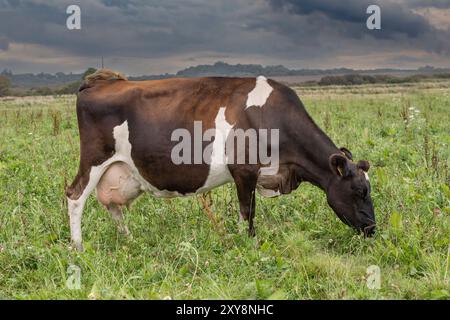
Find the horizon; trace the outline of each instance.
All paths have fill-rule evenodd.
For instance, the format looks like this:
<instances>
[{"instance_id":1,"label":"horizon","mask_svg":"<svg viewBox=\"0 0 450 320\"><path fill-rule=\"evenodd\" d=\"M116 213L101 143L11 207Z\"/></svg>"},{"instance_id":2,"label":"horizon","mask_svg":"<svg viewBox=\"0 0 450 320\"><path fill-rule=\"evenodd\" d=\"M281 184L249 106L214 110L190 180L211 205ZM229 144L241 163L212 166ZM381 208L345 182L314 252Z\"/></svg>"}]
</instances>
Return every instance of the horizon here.
<instances>
[{"instance_id":1,"label":"horizon","mask_svg":"<svg viewBox=\"0 0 450 320\"><path fill-rule=\"evenodd\" d=\"M133 77L172 75L176 75L180 72L190 68L193 68L201 66L213 66L219 63L223 63L232 66L244 65L247 66L260 66L264 68L281 66L286 68L290 71L331 71L335 70L346 69L357 72L360 71L364 72L373 71L389 70L396 71L427 71L424 69L435 70L449 70L450 66L444 67L438 67L431 65L423 65L416 68L404 68L386 67L382 67L362 69L357 69L344 67L320 68L301 68L295 69L289 68L281 64L277 65L266 65L246 63L242 63L230 64L224 61L217 61L210 64L204 64L190 65L180 70L176 70L172 73L166 72L155 74L128 74L124 73L126 76ZM73 71L64 72L60 71L52 72L23 72L17 73L10 69L6 68L0 69L0 73L9 72L13 75L21 75L30 74L35 75L44 74L55 75L58 73L62 73L67 75L71 74L75 75L82 74L89 68L101 69L101 67L86 66L85 69ZM122 72L121 70L114 69L104 66L105 69L110 69L115 71Z\"/></svg>"}]
</instances>

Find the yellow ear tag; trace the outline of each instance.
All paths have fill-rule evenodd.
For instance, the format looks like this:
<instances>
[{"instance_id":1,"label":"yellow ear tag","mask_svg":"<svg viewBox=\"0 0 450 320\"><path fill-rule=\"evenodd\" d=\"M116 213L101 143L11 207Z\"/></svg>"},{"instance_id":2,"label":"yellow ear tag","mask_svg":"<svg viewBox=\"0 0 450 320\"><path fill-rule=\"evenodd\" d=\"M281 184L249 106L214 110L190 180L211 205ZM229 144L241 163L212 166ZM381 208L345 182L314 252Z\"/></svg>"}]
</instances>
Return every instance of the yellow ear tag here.
<instances>
[{"instance_id":1,"label":"yellow ear tag","mask_svg":"<svg viewBox=\"0 0 450 320\"><path fill-rule=\"evenodd\" d=\"M353 162L352 160L348 158L346 154L343 152L340 153L348 160L348 161Z\"/></svg>"}]
</instances>

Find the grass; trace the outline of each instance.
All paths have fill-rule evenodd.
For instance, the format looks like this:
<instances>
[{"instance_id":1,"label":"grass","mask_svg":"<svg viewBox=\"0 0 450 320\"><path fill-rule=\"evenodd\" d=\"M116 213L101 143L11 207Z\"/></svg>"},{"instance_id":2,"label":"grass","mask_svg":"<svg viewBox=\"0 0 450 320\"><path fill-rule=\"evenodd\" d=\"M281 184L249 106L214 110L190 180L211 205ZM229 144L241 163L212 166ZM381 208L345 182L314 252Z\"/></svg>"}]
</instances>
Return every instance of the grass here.
<instances>
[{"instance_id":1,"label":"grass","mask_svg":"<svg viewBox=\"0 0 450 320\"><path fill-rule=\"evenodd\" d=\"M27 299L209 299L273 299L449 299L450 190L449 161L450 88L440 83L435 86L430 83L400 86L370 85L354 87L301 87L297 89L310 114L338 145L348 147L357 159L369 159L372 164L370 175L379 229L373 238L365 239L341 223L326 203L325 195L318 189L304 183L293 194L275 199L257 199L256 240L238 233L238 202L232 184L213 190L213 213L219 224L213 226L196 197L165 201L144 194L126 213L126 220L134 237L130 240L119 235L111 218L92 196L88 202L83 219L85 252L79 253L68 248L69 230L63 189L76 174L79 148L73 96L9 98L0 99L0 298ZM367 288L367 267L377 264L381 271L381 286L379 290ZM65 285L71 274L71 264L81 268L81 288L72 291Z\"/></svg>"}]
</instances>

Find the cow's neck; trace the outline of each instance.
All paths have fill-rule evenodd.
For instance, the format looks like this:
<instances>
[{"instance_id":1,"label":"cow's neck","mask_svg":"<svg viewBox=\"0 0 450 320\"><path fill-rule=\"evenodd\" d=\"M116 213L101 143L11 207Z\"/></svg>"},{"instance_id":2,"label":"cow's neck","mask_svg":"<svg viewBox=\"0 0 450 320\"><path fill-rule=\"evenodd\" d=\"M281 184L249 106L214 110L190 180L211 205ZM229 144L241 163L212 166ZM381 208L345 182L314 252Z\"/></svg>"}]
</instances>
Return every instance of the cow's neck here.
<instances>
[{"instance_id":1,"label":"cow's neck","mask_svg":"<svg viewBox=\"0 0 450 320\"><path fill-rule=\"evenodd\" d=\"M333 174L329 166L329 157L335 153L340 153L340 151L327 135L316 125L312 121L306 135L304 131L297 137L300 142L299 147L298 160L297 162L300 167L300 179L311 183L326 191Z\"/></svg>"}]
</instances>

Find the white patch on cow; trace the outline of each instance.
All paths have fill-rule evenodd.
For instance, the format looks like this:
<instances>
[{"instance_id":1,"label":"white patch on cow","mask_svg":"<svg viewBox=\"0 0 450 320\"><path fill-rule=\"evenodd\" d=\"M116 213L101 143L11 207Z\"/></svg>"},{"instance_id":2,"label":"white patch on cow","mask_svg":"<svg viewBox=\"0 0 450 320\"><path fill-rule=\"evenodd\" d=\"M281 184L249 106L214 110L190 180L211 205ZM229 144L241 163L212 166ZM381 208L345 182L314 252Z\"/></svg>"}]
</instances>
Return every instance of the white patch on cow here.
<instances>
[{"instance_id":1,"label":"white patch on cow","mask_svg":"<svg viewBox=\"0 0 450 320\"><path fill-rule=\"evenodd\" d=\"M369 176L367 172L364 172L365 179L368 181L369 181Z\"/></svg>"},{"instance_id":2,"label":"white patch on cow","mask_svg":"<svg viewBox=\"0 0 450 320\"><path fill-rule=\"evenodd\" d=\"M251 92L249 92L246 104L246 109L252 106L253 106L263 107L270 95L273 90L273 88L268 84L267 79L263 76L258 76L256 79L256 84L254 88Z\"/></svg>"},{"instance_id":3,"label":"white patch on cow","mask_svg":"<svg viewBox=\"0 0 450 320\"><path fill-rule=\"evenodd\" d=\"M218 112L215 119L215 137L214 139L210 165L208 176L203 186L198 189L195 193L200 193L205 192L223 184L233 181L232 177L229 171L227 163L227 157L225 152L226 140L233 126L229 123L227 121L225 117L225 107L221 107Z\"/></svg>"}]
</instances>

